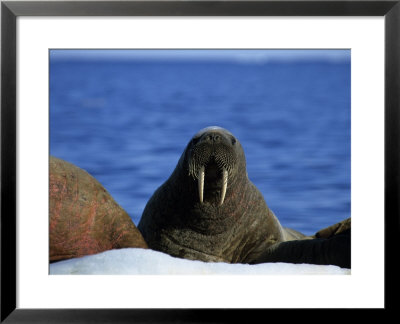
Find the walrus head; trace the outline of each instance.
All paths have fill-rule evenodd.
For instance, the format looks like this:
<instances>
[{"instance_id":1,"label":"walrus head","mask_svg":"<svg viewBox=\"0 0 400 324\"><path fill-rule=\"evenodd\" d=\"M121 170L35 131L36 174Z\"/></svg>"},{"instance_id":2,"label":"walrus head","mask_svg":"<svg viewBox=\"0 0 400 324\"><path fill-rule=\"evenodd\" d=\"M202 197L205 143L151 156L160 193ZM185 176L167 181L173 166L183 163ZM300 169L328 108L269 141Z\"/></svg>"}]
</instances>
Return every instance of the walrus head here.
<instances>
[{"instance_id":1,"label":"walrus head","mask_svg":"<svg viewBox=\"0 0 400 324\"><path fill-rule=\"evenodd\" d=\"M238 168L238 161L244 161L244 155L243 150L238 140L228 131L220 127L212 126L201 130L193 136L186 149L184 159L189 176L197 181L199 200L200 203L207 202L211 204L223 205L229 183L236 176Z\"/></svg>"}]
</instances>

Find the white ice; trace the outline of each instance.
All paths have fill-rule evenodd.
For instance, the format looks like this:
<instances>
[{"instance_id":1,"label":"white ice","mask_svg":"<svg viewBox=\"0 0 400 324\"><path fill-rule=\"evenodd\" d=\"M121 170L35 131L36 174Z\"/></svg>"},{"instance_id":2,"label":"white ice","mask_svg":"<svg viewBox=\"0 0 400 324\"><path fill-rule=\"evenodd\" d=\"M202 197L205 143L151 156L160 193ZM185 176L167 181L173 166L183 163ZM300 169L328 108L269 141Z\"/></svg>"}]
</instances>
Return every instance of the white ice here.
<instances>
[{"instance_id":1,"label":"white ice","mask_svg":"<svg viewBox=\"0 0 400 324\"><path fill-rule=\"evenodd\" d=\"M254 265L242 264L230 264L221 262L215 263L189 260L172 257L166 254L152 250L135 248L125 248L127 249L112 250L93 255L58 262L50 265L50 274L58 274L65 275L69 274L116 275L138 275L142 274L163 275L170 274L181 275L186 274L190 275L203 274L218 274L222 275L227 274L243 275L256 274L275 274L279 275L286 274L290 275L307 274L313 275L320 274L329 274L350 275L350 269L346 269L331 265L318 265L302 264L280 263L267 263Z\"/></svg>"}]
</instances>

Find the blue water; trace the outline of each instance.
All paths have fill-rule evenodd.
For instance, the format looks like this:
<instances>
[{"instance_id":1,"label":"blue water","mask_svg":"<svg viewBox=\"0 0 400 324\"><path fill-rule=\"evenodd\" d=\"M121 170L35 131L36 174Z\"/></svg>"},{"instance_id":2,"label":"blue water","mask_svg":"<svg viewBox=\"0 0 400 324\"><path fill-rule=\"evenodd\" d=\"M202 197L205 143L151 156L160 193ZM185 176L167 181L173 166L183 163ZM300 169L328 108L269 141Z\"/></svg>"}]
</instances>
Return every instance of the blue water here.
<instances>
[{"instance_id":1,"label":"blue water","mask_svg":"<svg viewBox=\"0 0 400 324\"><path fill-rule=\"evenodd\" d=\"M147 201L157 187L169 177L190 138L202 127L217 125L228 129L239 139L246 153L249 177L263 194L269 206L284 225L309 234L350 216L350 63L314 61L249 64L229 62L173 61L81 61L75 60L50 61L50 154L70 162L86 170L100 181L137 224Z\"/></svg>"}]
</instances>

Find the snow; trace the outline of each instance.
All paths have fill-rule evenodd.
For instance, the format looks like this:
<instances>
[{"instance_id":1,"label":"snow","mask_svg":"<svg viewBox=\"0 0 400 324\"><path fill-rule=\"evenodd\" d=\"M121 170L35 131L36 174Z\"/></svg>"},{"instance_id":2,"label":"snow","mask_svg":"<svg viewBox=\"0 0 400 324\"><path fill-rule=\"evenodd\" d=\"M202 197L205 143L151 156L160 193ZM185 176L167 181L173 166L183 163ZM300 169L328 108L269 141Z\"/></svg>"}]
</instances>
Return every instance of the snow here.
<instances>
[{"instance_id":1,"label":"snow","mask_svg":"<svg viewBox=\"0 0 400 324\"><path fill-rule=\"evenodd\" d=\"M163 253L148 249L130 248L122 249L112 250L93 255L86 256L79 258L71 259L50 264L50 274L68 275L73 274L81 275L85 274L98 275L165 275L169 274L180 275L217 274L224 275L228 274L241 275L262 274L281 275L285 274L290 275L308 274L309 275L323 274L334 275L350 275L350 269L346 269L331 265L318 265L302 264L280 263L267 263L254 265L244 264L231 264L220 262L207 262L187 260L173 257Z\"/></svg>"}]
</instances>

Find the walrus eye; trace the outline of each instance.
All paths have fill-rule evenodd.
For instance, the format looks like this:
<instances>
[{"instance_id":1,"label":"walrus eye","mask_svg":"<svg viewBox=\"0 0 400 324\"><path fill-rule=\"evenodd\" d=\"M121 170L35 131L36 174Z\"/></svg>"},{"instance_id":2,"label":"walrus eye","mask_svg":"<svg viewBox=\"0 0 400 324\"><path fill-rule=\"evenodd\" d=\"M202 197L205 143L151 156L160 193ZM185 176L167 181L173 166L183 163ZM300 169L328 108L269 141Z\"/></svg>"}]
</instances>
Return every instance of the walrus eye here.
<instances>
[{"instance_id":1,"label":"walrus eye","mask_svg":"<svg viewBox=\"0 0 400 324\"><path fill-rule=\"evenodd\" d=\"M195 137L193 138L192 139L192 144L195 145L197 144L200 138L201 137Z\"/></svg>"},{"instance_id":2,"label":"walrus eye","mask_svg":"<svg viewBox=\"0 0 400 324\"><path fill-rule=\"evenodd\" d=\"M235 145L236 141L236 140L232 135L231 137L231 141L232 145Z\"/></svg>"}]
</instances>

